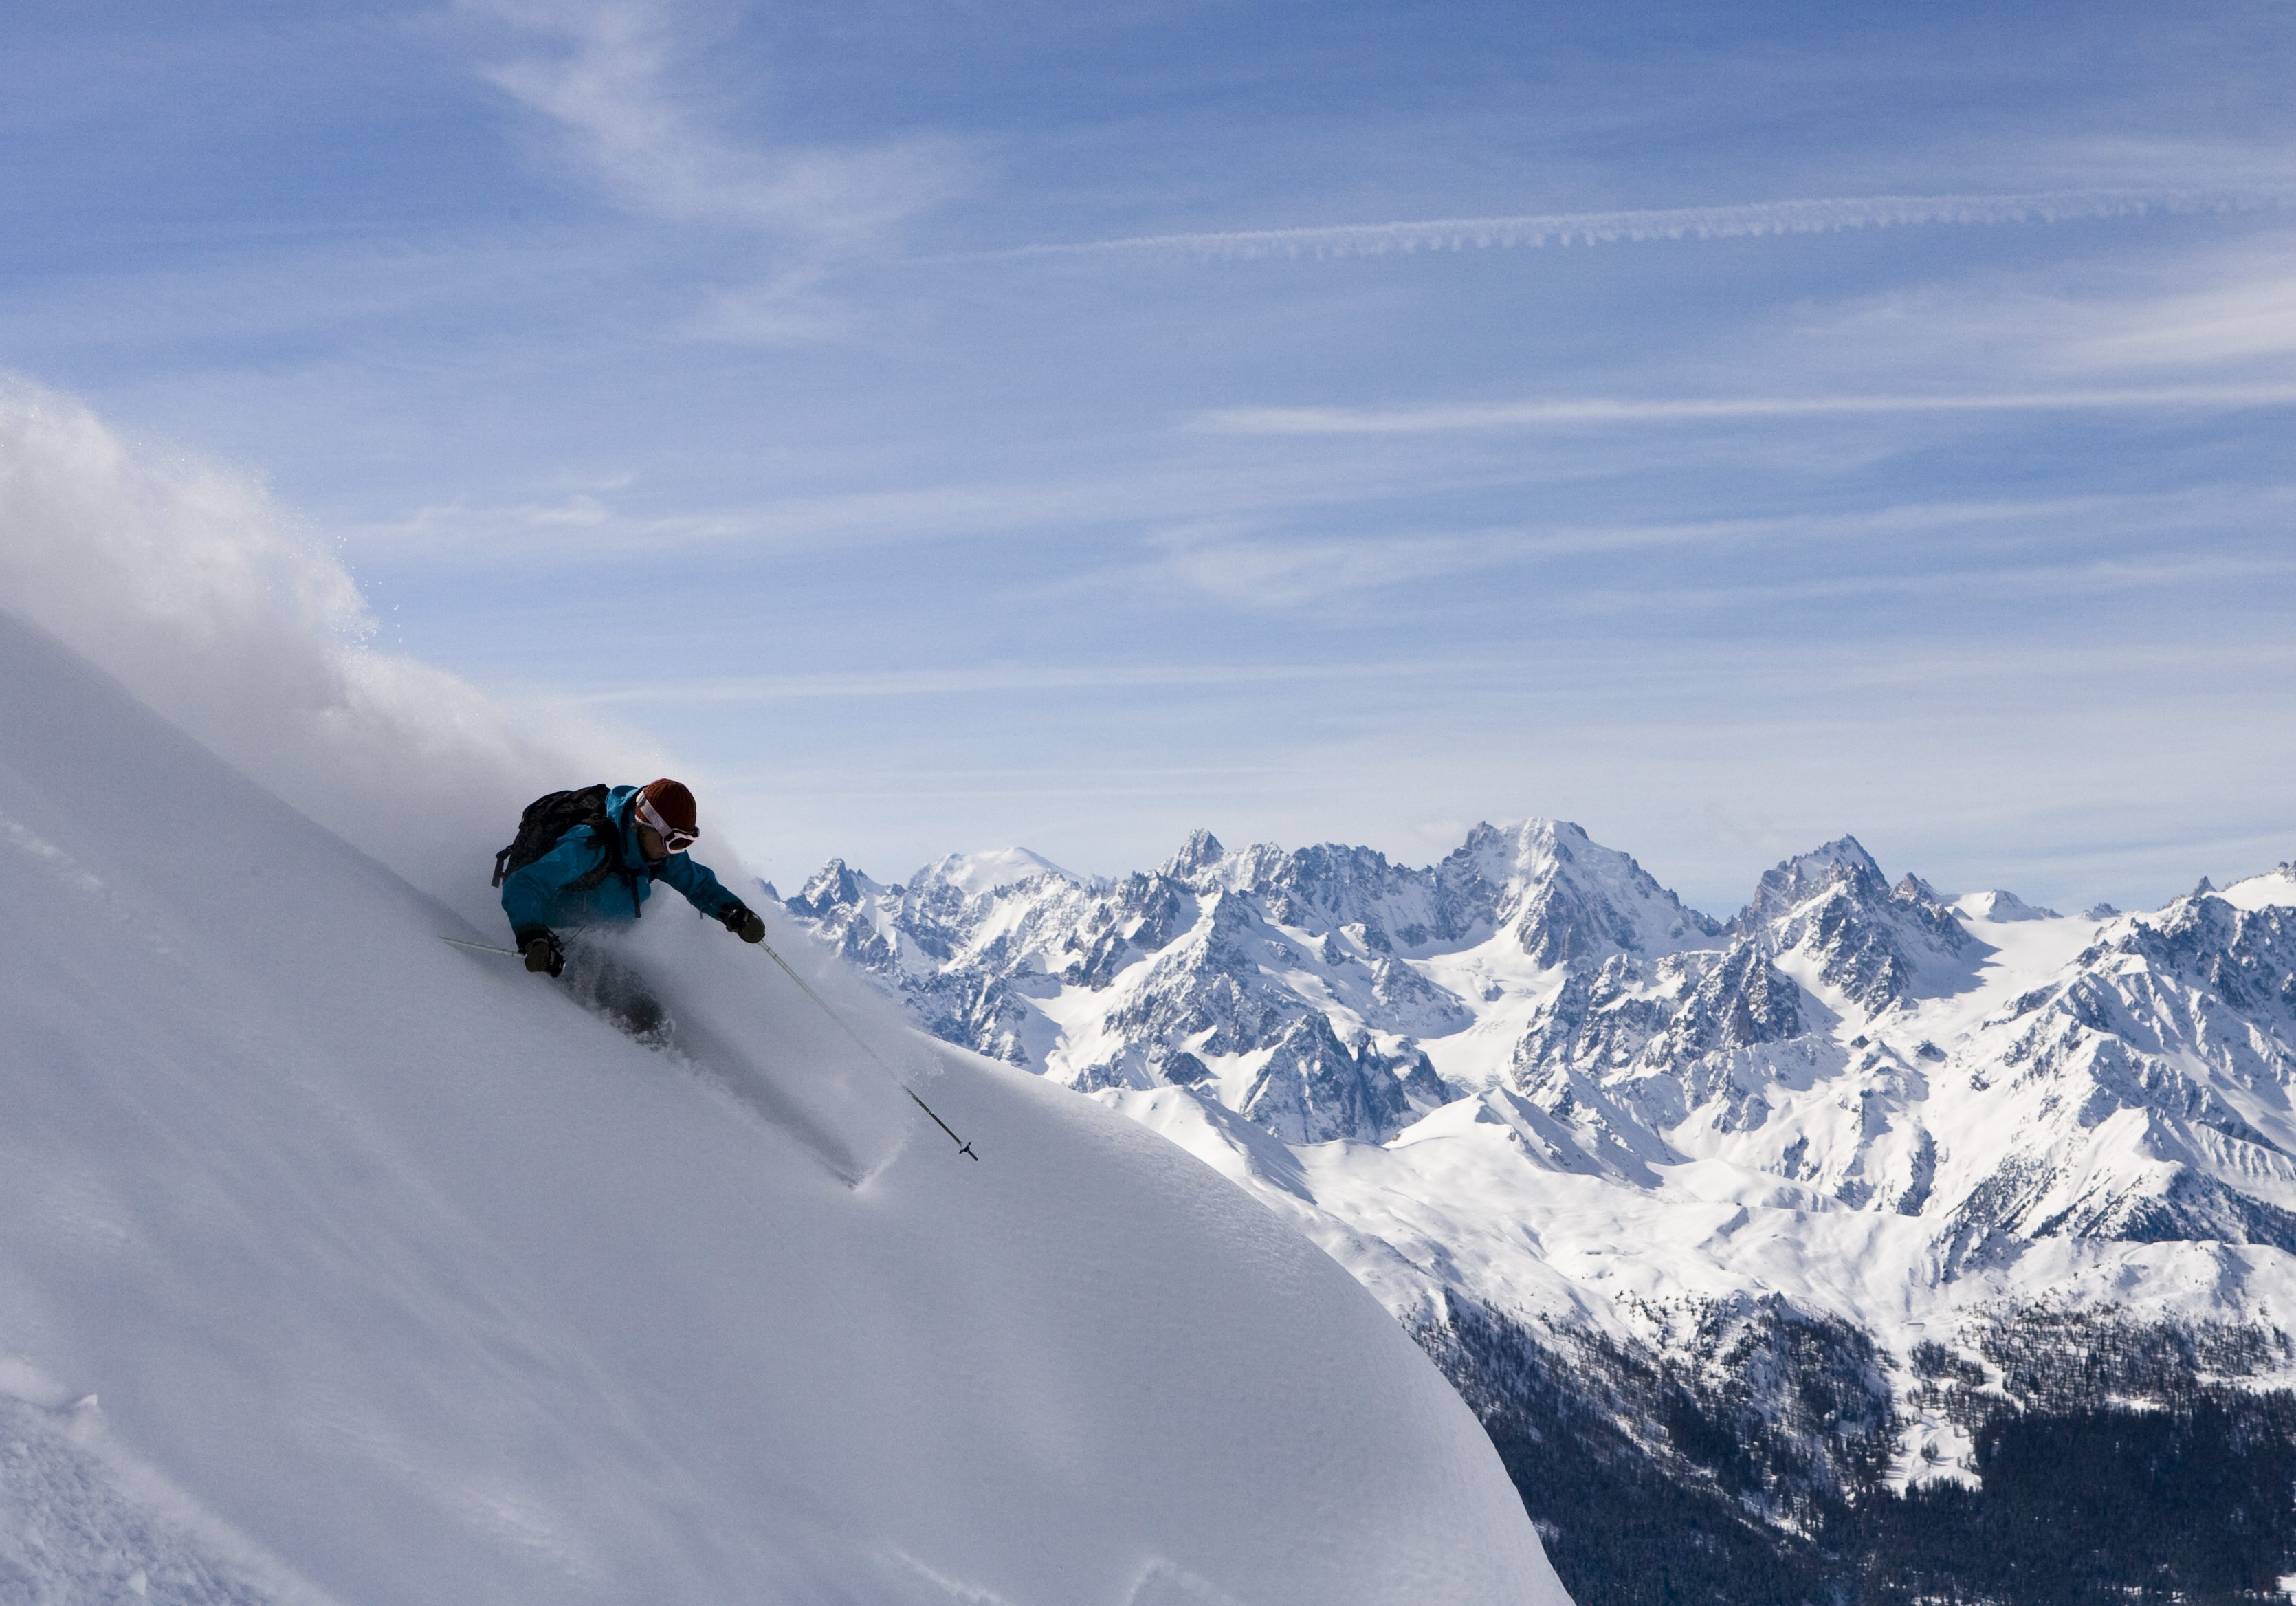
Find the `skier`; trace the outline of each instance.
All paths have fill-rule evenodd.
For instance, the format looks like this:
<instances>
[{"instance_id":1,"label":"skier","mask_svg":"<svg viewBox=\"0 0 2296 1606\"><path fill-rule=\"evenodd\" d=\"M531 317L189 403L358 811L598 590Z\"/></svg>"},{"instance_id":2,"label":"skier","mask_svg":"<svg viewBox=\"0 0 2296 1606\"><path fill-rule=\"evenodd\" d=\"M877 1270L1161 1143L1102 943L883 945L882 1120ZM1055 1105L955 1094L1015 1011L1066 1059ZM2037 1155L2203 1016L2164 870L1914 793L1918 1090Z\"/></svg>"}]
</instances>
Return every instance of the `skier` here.
<instances>
[{"instance_id":1,"label":"skier","mask_svg":"<svg viewBox=\"0 0 2296 1606\"><path fill-rule=\"evenodd\" d=\"M704 866L693 863L684 850L699 838L695 801L685 785L663 777L641 787L601 785L540 798L523 813L517 840L497 856L495 878L516 946L529 971L557 977L564 967L564 953L556 928L637 919L654 880L665 881L705 915L717 919L749 944L762 942L765 922Z\"/></svg>"}]
</instances>

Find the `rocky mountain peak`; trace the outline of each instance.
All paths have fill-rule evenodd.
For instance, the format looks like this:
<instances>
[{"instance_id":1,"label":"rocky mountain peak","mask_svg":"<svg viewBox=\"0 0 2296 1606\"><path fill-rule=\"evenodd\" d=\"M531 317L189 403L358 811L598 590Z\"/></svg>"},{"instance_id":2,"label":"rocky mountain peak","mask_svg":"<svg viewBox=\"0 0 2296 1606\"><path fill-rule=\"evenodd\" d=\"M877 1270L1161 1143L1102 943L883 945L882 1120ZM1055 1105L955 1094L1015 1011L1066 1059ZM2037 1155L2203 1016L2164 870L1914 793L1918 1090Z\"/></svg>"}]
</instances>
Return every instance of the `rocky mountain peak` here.
<instances>
[{"instance_id":1,"label":"rocky mountain peak","mask_svg":"<svg viewBox=\"0 0 2296 1606\"><path fill-rule=\"evenodd\" d=\"M1579 851L1592 846L1580 826L1534 817L1496 824L1482 821L1471 829L1464 844L1447 857L1443 864L1456 875L1470 875L1490 885L1502 895L1519 897L1523 889L1550 879L1561 866L1575 862Z\"/></svg>"},{"instance_id":2,"label":"rocky mountain peak","mask_svg":"<svg viewBox=\"0 0 2296 1606\"><path fill-rule=\"evenodd\" d=\"M1759 940L1773 955L1796 955L1808 968L1804 976L1837 990L1842 1000L1869 1013L1906 1003L1921 988L1923 973L1964 952L1972 939L1928 882L1909 873L1892 889L1874 860L1854 838L1845 837L1780 864L1763 875L1749 905L1730 925L1734 933Z\"/></svg>"},{"instance_id":3,"label":"rocky mountain peak","mask_svg":"<svg viewBox=\"0 0 2296 1606\"><path fill-rule=\"evenodd\" d=\"M1721 930L1711 919L1686 908L1628 856L1596 843L1577 823L1531 819L1510 825L1477 824L1464 845L1435 868L1439 902L1449 914L1454 936L1464 936L1481 919L1511 930L1521 950L1543 966L1596 960L1613 953L1659 954L1711 939Z\"/></svg>"},{"instance_id":4,"label":"rocky mountain peak","mask_svg":"<svg viewBox=\"0 0 2296 1606\"><path fill-rule=\"evenodd\" d=\"M1877 864L1856 839L1846 835L1811 851L1783 861L1761 876L1753 897L1734 922L1743 929L1780 918L1797 907L1837 888L1848 887L1876 901L1890 896L1890 888Z\"/></svg>"},{"instance_id":5,"label":"rocky mountain peak","mask_svg":"<svg viewBox=\"0 0 2296 1606\"><path fill-rule=\"evenodd\" d=\"M840 857L832 857L804 885L796 897L789 900L790 907L816 918L825 917L834 910L857 906L865 897L865 878L857 876Z\"/></svg>"},{"instance_id":6,"label":"rocky mountain peak","mask_svg":"<svg viewBox=\"0 0 2296 1606\"><path fill-rule=\"evenodd\" d=\"M1192 832L1179 849L1159 870L1158 874L1187 882L1218 863L1226 855L1226 850L1217 837L1207 829L1199 828Z\"/></svg>"}]
</instances>

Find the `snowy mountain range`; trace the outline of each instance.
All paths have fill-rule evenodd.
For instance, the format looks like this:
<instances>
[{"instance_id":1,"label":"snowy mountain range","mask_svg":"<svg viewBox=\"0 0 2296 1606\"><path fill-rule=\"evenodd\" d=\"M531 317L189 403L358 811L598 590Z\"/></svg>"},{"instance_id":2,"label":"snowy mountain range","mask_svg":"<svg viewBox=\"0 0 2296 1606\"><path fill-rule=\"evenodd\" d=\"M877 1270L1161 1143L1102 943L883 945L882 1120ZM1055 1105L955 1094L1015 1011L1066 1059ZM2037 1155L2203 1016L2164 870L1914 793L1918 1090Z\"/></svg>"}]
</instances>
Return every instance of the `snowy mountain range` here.
<instances>
[{"instance_id":1,"label":"snowy mountain range","mask_svg":"<svg viewBox=\"0 0 2296 1606\"><path fill-rule=\"evenodd\" d=\"M891 886L832 861L785 903L789 913L944 1037L1092 1094L1189 1148L1298 1224L1373 1290L1447 1368L1502 1442L1577 1419L1620 1436L1602 1475L1712 1501L1718 1541L1767 1566L1843 1567L1889 1548L1852 1515L1887 1508L1939 1521L1940 1501L2009 1496L2002 1437L2122 1410L2277 1411L2296 1364L2296 865L2137 914L2056 914L1998 890L1948 897L1910 873L1894 881L1849 837L1775 865L1726 922L1700 914L1572 823L1475 827L1440 863L1412 869L1364 848L1228 848L1201 831L1155 872L1092 882L1024 853L950 858ZM1572 1547L1617 1545L1612 1517L1575 1507L1549 1456L1524 1459L1517 1479L1578 1598L1603 1598Z\"/></svg>"}]
</instances>

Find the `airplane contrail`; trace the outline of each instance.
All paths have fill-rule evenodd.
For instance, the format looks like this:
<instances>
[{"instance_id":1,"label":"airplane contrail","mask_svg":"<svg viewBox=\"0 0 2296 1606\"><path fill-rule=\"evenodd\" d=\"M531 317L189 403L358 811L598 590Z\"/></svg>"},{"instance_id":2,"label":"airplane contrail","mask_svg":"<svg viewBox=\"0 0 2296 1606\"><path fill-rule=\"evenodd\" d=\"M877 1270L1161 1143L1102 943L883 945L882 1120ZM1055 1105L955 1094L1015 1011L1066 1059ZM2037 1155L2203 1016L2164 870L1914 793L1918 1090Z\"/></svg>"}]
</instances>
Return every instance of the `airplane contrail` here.
<instances>
[{"instance_id":1,"label":"airplane contrail","mask_svg":"<svg viewBox=\"0 0 2296 1606\"><path fill-rule=\"evenodd\" d=\"M1786 201L1708 207L1557 213L1274 229L1173 234L1027 245L987 254L1008 258L1168 252L1210 259L1321 258L1432 251L1816 234L1895 226L2050 223L2140 215L2265 210L2287 206L2296 192L2284 188L2054 190L2011 194L1887 195Z\"/></svg>"}]
</instances>

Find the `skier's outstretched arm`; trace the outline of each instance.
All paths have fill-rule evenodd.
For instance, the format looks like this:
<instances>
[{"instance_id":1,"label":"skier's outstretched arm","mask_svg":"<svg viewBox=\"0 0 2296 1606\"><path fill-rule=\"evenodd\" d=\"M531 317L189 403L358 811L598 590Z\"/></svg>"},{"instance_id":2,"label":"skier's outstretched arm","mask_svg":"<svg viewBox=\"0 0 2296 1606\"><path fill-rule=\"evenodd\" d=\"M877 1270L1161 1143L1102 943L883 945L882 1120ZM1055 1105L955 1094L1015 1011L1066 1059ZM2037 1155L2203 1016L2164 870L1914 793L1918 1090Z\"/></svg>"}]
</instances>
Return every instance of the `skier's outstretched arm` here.
<instances>
[{"instance_id":1,"label":"skier's outstretched arm","mask_svg":"<svg viewBox=\"0 0 2296 1606\"><path fill-rule=\"evenodd\" d=\"M656 872L657 877L680 891L700 912L724 923L729 930L752 943L763 940L763 921L738 897L724 886L708 867L693 862L686 853L671 853Z\"/></svg>"}]
</instances>

